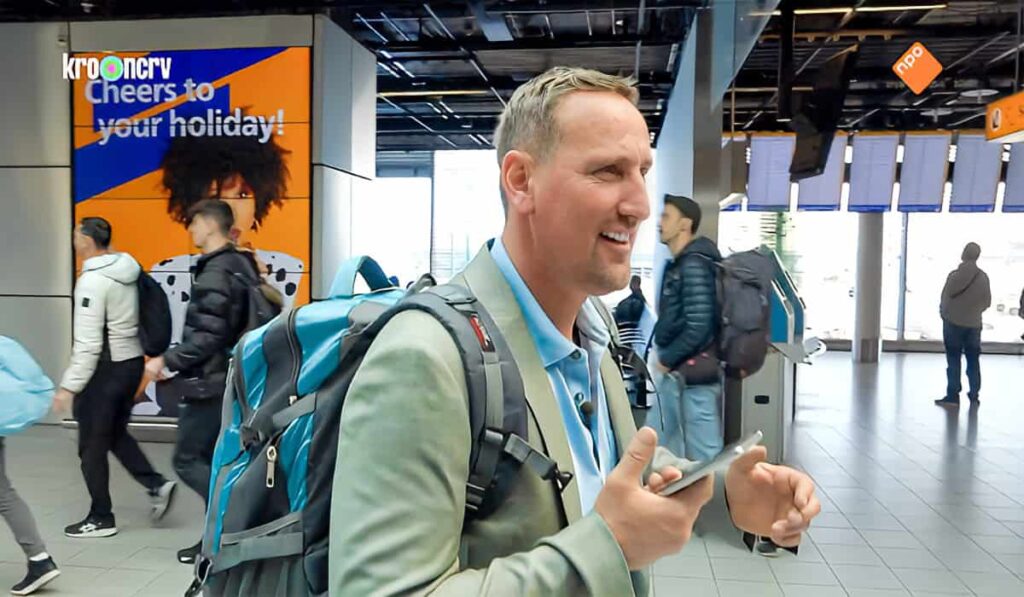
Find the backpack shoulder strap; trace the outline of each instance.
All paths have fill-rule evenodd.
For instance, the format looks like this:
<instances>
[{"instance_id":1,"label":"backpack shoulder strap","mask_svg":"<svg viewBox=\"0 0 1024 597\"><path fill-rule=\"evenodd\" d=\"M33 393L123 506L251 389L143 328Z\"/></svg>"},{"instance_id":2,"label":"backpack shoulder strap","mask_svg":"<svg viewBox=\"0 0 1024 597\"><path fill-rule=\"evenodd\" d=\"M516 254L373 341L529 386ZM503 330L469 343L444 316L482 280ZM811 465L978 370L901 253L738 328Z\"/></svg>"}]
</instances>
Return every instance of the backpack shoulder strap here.
<instances>
[{"instance_id":1,"label":"backpack shoulder strap","mask_svg":"<svg viewBox=\"0 0 1024 597\"><path fill-rule=\"evenodd\" d=\"M554 481L561 491L571 480L573 475L559 471L556 463L527 442L527 412L525 394L518 368L508 346L490 315L465 287L447 284L407 297L395 309L393 314L407 310L418 310L430 314L447 330L458 346L464 367L470 406L470 426L474 441L471 448L469 477L467 481L466 510L471 519L486 516L500 501L502 496L496 489L500 461L504 455L546 480Z\"/></svg>"}]
</instances>

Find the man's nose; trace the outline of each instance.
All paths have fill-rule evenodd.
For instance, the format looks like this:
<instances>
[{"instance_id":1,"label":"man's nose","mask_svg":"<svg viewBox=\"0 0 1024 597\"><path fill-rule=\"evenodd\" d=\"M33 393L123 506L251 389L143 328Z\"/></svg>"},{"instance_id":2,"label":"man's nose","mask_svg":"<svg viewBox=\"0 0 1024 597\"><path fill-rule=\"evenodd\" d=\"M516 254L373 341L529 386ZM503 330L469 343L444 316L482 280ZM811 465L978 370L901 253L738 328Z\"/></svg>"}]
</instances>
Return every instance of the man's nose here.
<instances>
[{"instance_id":1,"label":"man's nose","mask_svg":"<svg viewBox=\"0 0 1024 597\"><path fill-rule=\"evenodd\" d=\"M623 216L634 218L638 221L645 221L650 215L650 205L645 180L639 176L639 181L630 184L620 205L620 212Z\"/></svg>"}]
</instances>

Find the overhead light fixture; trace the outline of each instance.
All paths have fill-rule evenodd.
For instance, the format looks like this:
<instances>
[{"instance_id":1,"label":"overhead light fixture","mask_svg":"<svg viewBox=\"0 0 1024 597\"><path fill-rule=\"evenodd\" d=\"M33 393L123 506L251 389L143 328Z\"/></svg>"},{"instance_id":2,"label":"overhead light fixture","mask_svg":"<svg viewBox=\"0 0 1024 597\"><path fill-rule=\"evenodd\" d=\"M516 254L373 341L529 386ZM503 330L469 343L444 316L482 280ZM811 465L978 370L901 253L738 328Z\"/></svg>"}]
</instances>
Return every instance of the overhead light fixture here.
<instances>
[{"instance_id":1,"label":"overhead light fixture","mask_svg":"<svg viewBox=\"0 0 1024 597\"><path fill-rule=\"evenodd\" d=\"M825 7L821 8L794 9L794 15L814 15L837 14L846 14L852 12L854 8L846 8Z\"/></svg>"},{"instance_id":2,"label":"overhead light fixture","mask_svg":"<svg viewBox=\"0 0 1024 597\"><path fill-rule=\"evenodd\" d=\"M962 91L959 95L965 98L978 99L978 100L996 95L998 94L998 91L994 89L982 88L980 89L973 89Z\"/></svg>"},{"instance_id":3,"label":"overhead light fixture","mask_svg":"<svg viewBox=\"0 0 1024 597\"><path fill-rule=\"evenodd\" d=\"M378 97L384 98L393 97L427 97L479 95L489 95L491 91L487 90L418 90L416 91L395 91L378 93Z\"/></svg>"},{"instance_id":4,"label":"overhead light fixture","mask_svg":"<svg viewBox=\"0 0 1024 597\"><path fill-rule=\"evenodd\" d=\"M887 12L922 11L939 10L948 8L948 3L938 3L934 4L898 5L890 5L859 7L829 7L794 9L794 15L806 16L813 15L840 14L845 15L852 12L859 13ZM774 10L770 12L760 11L752 11L749 15L753 17L776 16L781 16L781 10Z\"/></svg>"},{"instance_id":5,"label":"overhead light fixture","mask_svg":"<svg viewBox=\"0 0 1024 597\"><path fill-rule=\"evenodd\" d=\"M948 3L938 3L936 4L900 5L877 6L857 7L854 12L892 12L915 11L939 10L948 8Z\"/></svg>"}]
</instances>

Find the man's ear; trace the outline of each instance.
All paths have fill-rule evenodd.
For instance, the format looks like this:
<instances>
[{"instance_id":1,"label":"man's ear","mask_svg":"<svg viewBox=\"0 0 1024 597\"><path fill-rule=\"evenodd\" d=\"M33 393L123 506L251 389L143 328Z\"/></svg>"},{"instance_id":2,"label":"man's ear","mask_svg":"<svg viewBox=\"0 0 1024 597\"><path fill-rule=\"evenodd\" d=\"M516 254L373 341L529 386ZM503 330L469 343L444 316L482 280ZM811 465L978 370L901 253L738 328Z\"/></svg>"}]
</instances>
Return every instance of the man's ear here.
<instances>
[{"instance_id":1,"label":"man's ear","mask_svg":"<svg viewBox=\"0 0 1024 597\"><path fill-rule=\"evenodd\" d=\"M507 210L527 214L532 212L534 208L532 177L535 170L535 162L530 154L517 150L512 150L506 153L502 161L500 173L502 187L507 205Z\"/></svg>"}]
</instances>

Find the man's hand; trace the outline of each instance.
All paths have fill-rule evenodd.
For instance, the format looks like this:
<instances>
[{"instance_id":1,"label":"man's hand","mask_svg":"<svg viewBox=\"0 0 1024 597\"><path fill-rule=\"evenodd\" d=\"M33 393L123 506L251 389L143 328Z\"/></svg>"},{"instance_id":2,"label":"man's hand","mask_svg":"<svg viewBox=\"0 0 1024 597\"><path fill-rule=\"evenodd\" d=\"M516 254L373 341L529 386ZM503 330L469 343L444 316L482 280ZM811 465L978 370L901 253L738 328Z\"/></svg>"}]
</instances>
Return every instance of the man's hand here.
<instances>
[{"instance_id":1,"label":"man's hand","mask_svg":"<svg viewBox=\"0 0 1024 597\"><path fill-rule=\"evenodd\" d=\"M758 446L735 461L730 467L726 475L726 493L733 522L740 529L757 535L769 537L779 546L792 547L799 544L802 533L807 530L812 519L820 512L821 506L816 496L813 482L809 476L789 467L773 465L764 461L768 453L763 446Z\"/></svg>"},{"instance_id":2,"label":"man's hand","mask_svg":"<svg viewBox=\"0 0 1024 597\"><path fill-rule=\"evenodd\" d=\"M159 381L164 379L163 370L165 367L165 361L163 355L150 359L146 362L144 375L147 380Z\"/></svg>"},{"instance_id":3,"label":"man's hand","mask_svg":"<svg viewBox=\"0 0 1024 597\"><path fill-rule=\"evenodd\" d=\"M693 526L702 506L711 499L713 491L713 480L709 477L671 496L665 497L656 495L654 489L679 478L681 474L677 469L669 468L651 475L648 487L641 486L641 478L655 451L657 436L653 429L645 427L638 432L629 445L620 462L609 475L595 505L595 510L605 521L619 545L630 570L642 570L662 557L678 552L689 540Z\"/></svg>"},{"instance_id":4,"label":"man's hand","mask_svg":"<svg viewBox=\"0 0 1024 597\"><path fill-rule=\"evenodd\" d=\"M54 413L61 413L70 411L75 394L63 388L60 388L54 393L52 409Z\"/></svg>"}]
</instances>

